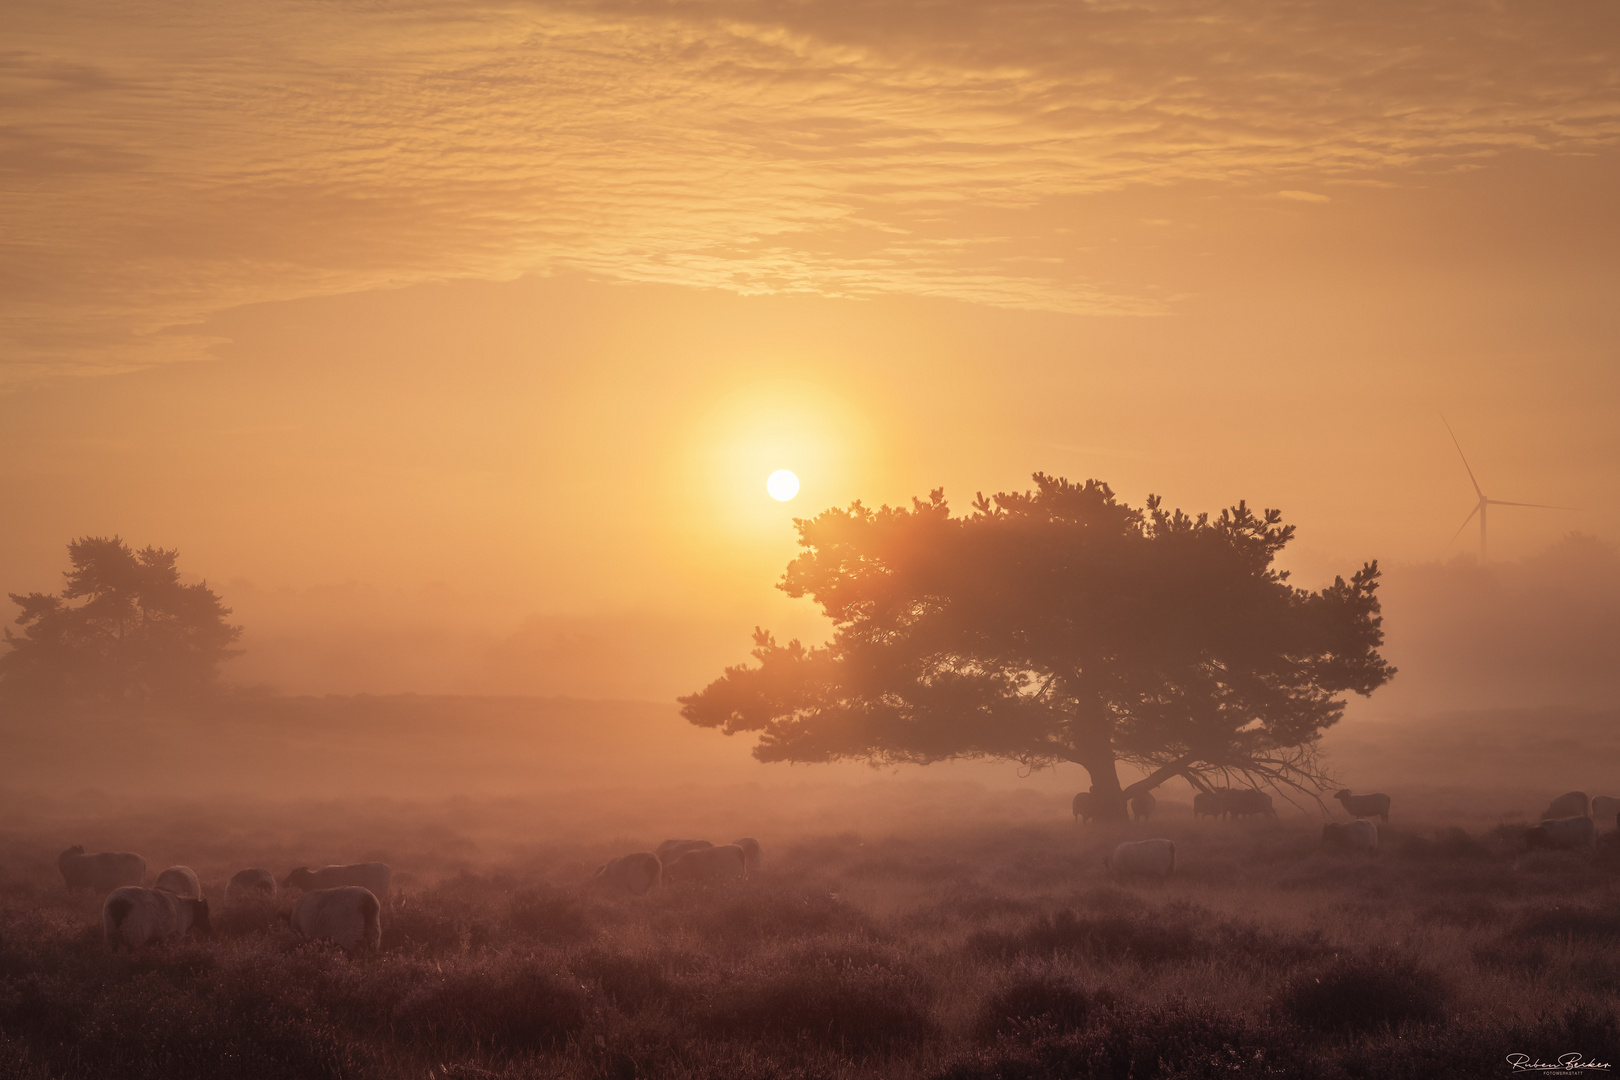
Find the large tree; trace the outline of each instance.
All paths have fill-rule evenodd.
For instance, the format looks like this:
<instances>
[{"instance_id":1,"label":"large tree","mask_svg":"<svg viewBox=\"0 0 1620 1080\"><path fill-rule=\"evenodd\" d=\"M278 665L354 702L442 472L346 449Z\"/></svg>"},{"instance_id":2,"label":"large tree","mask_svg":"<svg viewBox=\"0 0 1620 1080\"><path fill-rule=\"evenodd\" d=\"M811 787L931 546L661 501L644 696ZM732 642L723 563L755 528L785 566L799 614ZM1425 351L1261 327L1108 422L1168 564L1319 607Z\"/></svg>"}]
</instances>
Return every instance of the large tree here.
<instances>
[{"instance_id":1,"label":"large tree","mask_svg":"<svg viewBox=\"0 0 1620 1080\"><path fill-rule=\"evenodd\" d=\"M205 582L185 584L180 581L176 551L150 547L135 551L116 536L79 538L68 545L70 567L61 594L8 594L22 609L15 622L24 628L20 635L7 627L3 637L9 649L0 655L0 693L14 700L134 702L192 698L216 686L219 664L231 655L242 628L225 622L231 612Z\"/></svg>"},{"instance_id":2,"label":"large tree","mask_svg":"<svg viewBox=\"0 0 1620 1080\"><path fill-rule=\"evenodd\" d=\"M754 754L763 761L919 763L962 757L1011 759L1034 768L1069 761L1085 768L1104 814L1123 815L1126 800L1179 774L1200 788L1236 779L1316 792L1324 780L1313 753L1320 734L1343 714L1345 691L1368 695L1395 673L1382 657L1376 561L1316 593L1293 587L1272 564L1295 530L1270 509L1257 516L1242 503L1214 518L1166 512L1155 496L1140 510L1119 502L1104 482L1078 484L1037 473L1034 491L979 496L968 516L952 517L941 489L908 508L849 506L795 522L803 553L790 564L778 588L818 602L835 627L829 645L811 648L755 631L754 665L734 666L700 692L680 699L684 716L696 725L760 734ZM1123 789L1116 768L1123 760L1146 776Z\"/></svg>"}]
</instances>

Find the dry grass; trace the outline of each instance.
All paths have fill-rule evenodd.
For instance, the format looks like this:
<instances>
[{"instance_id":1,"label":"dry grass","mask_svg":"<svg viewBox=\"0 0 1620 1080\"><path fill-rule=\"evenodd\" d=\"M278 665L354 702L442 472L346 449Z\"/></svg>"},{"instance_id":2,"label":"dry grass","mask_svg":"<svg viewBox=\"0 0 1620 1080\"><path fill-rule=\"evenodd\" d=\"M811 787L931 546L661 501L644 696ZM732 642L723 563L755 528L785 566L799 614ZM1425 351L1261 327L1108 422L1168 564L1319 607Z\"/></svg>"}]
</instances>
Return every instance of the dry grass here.
<instances>
[{"instance_id":1,"label":"dry grass","mask_svg":"<svg viewBox=\"0 0 1620 1080\"><path fill-rule=\"evenodd\" d=\"M215 898L232 869L259 863L283 873L300 844L402 866L404 904L386 914L382 954L358 958L296 941L268 908L217 912L214 938L113 957L99 943L96 899L68 897L54 871L54 854L73 840L134 827L114 820L28 821L0 839L0 1077L322 1078L419 1077L871 1077L1031 1080L1051 1077L1471 1077L1508 1075L1505 1055L1620 1057L1620 851L1606 843L1595 856L1519 852L1513 832L1393 824L1376 858L1321 850L1314 823L1199 824L1175 813L1151 826L1109 828L1009 823L910 832L766 837L768 865L756 878L724 887L667 888L640 898L606 896L581 884L590 867L623 844L511 843L497 852L456 841L459 825L494 811L469 803L385 828L384 815L351 813L346 826L287 813L203 828L194 815L147 814L139 834L187 855ZM1178 842L1180 872L1166 884L1112 880L1101 855L1125 835L1167 835Z\"/></svg>"}]
</instances>

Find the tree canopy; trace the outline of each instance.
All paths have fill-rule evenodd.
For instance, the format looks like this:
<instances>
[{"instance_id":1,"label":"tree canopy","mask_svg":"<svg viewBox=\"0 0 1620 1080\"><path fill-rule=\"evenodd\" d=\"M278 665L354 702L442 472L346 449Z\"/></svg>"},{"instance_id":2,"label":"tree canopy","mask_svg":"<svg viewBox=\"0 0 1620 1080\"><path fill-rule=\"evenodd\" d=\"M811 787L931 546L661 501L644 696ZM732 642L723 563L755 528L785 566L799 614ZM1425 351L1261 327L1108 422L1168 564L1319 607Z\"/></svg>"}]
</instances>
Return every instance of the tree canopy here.
<instances>
[{"instance_id":1,"label":"tree canopy","mask_svg":"<svg viewBox=\"0 0 1620 1080\"><path fill-rule=\"evenodd\" d=\"M1213 518L1166 511L1155 496L1140 510L1120 502L1105 483L1034 475L1035 490L977 498L969 515L952 517L941 488L908 508L869 509L858 503L795 522L802 549L777 587L818 603L835 626L829 644L812 648L755 629L754 665L735 665L701 691L680 699L687 720L731 734L759 732L755 756L764 761L922 763L960 757L1009 759L1034 767L1072 761L1086 770L1106 812L1123 813L1125 799L1179 774L1201 788L1221 777L1319 790L1315 742L1343 713L1345 692L1369 694L1395 674L1378 652L1383 640L1375 561L1315 593L1291 586L1272 563L1295 532L1274 509L1256 515L1243 502ZM1147 773L1143 780L1122 789L1116 769L1123 760Z\"/></svg>"},{"instance_id":2,"label":"tree canopy","mask_svg":"<svg viewBox=\"0 0 1620 1080\"><path fill-rule=\"evenodd\" d=\"M136 552L117 536L79 538L68 545L70 567L61 594L8 594L21 610L15 621L24 631L5 630L4 639L9 649L0 655L0 694L15 700L131 702L192 697L216 686L219 664L231 655L242 628L225 622L231 612L205 582L182 584L177 564L178 552L149 546Z\"/></svg>"}]
</instances>

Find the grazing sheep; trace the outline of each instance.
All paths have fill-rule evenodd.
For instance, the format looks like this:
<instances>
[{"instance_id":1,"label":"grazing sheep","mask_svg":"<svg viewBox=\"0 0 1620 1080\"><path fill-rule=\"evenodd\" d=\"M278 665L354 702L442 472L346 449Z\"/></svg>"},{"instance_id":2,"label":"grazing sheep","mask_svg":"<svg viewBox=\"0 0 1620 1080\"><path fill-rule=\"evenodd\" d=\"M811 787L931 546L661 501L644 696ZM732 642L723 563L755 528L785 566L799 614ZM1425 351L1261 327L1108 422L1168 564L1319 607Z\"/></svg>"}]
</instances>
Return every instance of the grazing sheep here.
<instances>
[{"instance_id":1,"label":"grazing sheep","mask_svg":"<svg viewBox=\"0 0 1620 1080\"><path fill-rule=\"evenodd\" d=\"M1556 819L1545 820L1539 825L1528 829L1525 836L1527 849L1577 850L1593 848L1596 842L1596 825L1590 817L1581 815Z\"/></svg>"},{"instance_id":2,"label":"grazing sheep","mask_svg":"<svg viewBox=\"0 0 1620 1080\"><path fill-rule=\"evenodd\" d=\"M380 946L380 903L378 897L364 887L351 885L307 891L294 907L290 919L290 927L305 939L331 941L350 953L362 948L376 951Z\"/></svg>"},{"instance_id":3,"label":"grazing sheep","mask_svg":"<svg viewBox=\"0 0 1620 1080\"><path fill-rule=\"evenodd\" d=\"M1591 815L1600 829L1604 827L1617 827L1620 823L1620 799L1606 796L1594 796L1591 800Z\"/></svg>"},{"instance_id":4,"label":"grazing sheep","mask_svg":"<svg viewBox=\"0 0 1620 1080\"><path fill-rule=\"evenodd\" d=\"M676 861L689 852L714 847L712 843L706 840L685 840L667 839L661 843L654 849L661 862L666 866Z\"/></svg>"},{"instance_id":5,"label":"grazing sheep","mask_svg":"<svg viewBox=\"0 0 1620 1080\"><path fill-rule=\"evenodd\" d=\"M641 896L661 883L663 873L662 863L656 854L651 852L638 852L613 859L599 868L592 879L595 884Z\"/></svg>"},{"instance_id":6,"label":"grazing sheep","mask_svg":"<svg viewBox=\"0 0 1620 1080\"><path fill-rule=\"evenodd\" d=\"M1171 840L1158 838L1141 841L1120 843L1114 850L1108 861L1108 866L1115 872L1122 875L1156 876L1162 879L1172 873L1175 867L1175 845Z\"/></svg>"},{"instance_id":7,"label":"grazing sheep","mask_svg":"<svg viewBox=\"0 0 1620 1080\"><path fill-rule=\"evenodd\" d=\"M745 869L751 873L759 869L762 859L762 847L756 839L746 837L733 841L734 845L742 849L744 855Z\"/></svg>"},{"instance_id":8,"label":"grazing sheep","mask_svg":"<svg viewBox=\"0 0 1620 1080\"><path fill-rule=\"evenodd\" d=\"M1092 795L1086 791L1074 795L1072 802L1072 808L1075 822L1078 823L1083 820L1088 823L1095 818L1096 814L1093 804L1094 800Z\"/></svg>"},{"instance_id":9,"label":"grazing sheep","mask_svg":"<svg viewBox=\"0 0 1620 1080\"><path fill-rule=\"evenodd\" d=\"M1150 792L1144 791L1133 798L1130 803L1131 810L1135 821L1142 822L1148 821L1156 807L1156 797Z\"/></svg>"},{"instance_id":10,"label":"grazing sheep","mask_svg":"<svg viewBox=\"0 0 1620 1080\"><path fill-rule=\"evenodd\" d=\"M276 892L276 882L270 871L260 868L252 868L239 871L230 879L225 892L225 900L227 904L243 903L256 898L273 898Z\"/></svg>"},{"instance_id":11,"label":"grazing sheep","mask_svg":"<svg viewBox=\"0 0 1620 1080\"><path fill-rule=\"evenodd\" d=\"M1206 816L1219 819L1227 813L1224 797L1224 791L1196 792L1193 799L1193 811L1195 819Z\"/></svg>"},{"instance_id":12,"label":"grazing sheep","mask_svg":"<svg viewBox=\"0 0 1620 1080\"><path fill-rule=\"evenodd\" d=\"M202 889L197 875L191 868L184 866L176 866L163 871L156 879L153 888L170 893L177 896L198 899L202 899Z\"/></svg>"},{"instance_id":13,"label":"grazing sheep","mask_svg":"<svg viewBox=\"0 0 1620 1080\"><path fill-rule=\"evenodd\" d=\"M746 860L744 850L736 844L695 849L666 864L663 869L665 882L695 882L740 878L746 875Z\"/></svg>"},{"instance_id":14,"label":"grazing sheep","mask_svg":"<svg viewBox=\"0 0 1620 1080\"><path fill-rule=\"evenodd\" d=\"M1369 820L1359 819L1348 824L1328 823L1323 826L1322 837L1323 843L1336 845L1350 849L1371 852L1376 851L1378 844L1378 835L1377 826Z\"/></svg>"},{"instance_id":15,"label":"grazing sheep","mask_svg":"<svg viewBox=\"0 0 1620 1080\"><path fill-rule=\"evenodd\" d=\"M1219 793L1223 796L1223 803L1227 814L1234 818L1258 815L1276 817L1271 794L1255 789L1228 789Z\"/></svg>"},{"instance_id":16,"label":"grazing sheep","mask_svg":"<svg viewBox=\"0 0 1620 1080\"><path fill-rule=\"evenodd\" d=\"M149 943L178 938L193 930L206 935L211 929L206 900L181 896L165 891L134 886L125 886L113 890L104 901L103 910L104 939L108 947L116 951L122 945L133 950Z\"/></svg>"},{"instance_id":17,"label":"grazing sheep","mask_svg":"<svg viewBox=\"0 0 1620 1080\"><path fill-rule=\"evenodd\" d=\"M1591 811L1590 801L1585 792L1573 791L1555 798L1541 816L1542 820L1557 819L1589 815Z\"/></svg>"},{"instance_id":18,"label":"grazing sheep","mask_svg":"<svg viewBox=\"0 0 1620 1080\"><path fill-rule=\"evenodd\" d=\"M1387 823L1389 819L1390 798L1387 794L1377 793L1361 795L1353 795L1348 788L1336 792L1334 796L1352 817L1359 819L1377 816Z\"/></svg>"},{"instance_id":19,"label":"grazing sheep","mask_svg":"<svg viewBox=\"0 0 1620 1080\"><path fill-rule=\"evenodd\" d=\"M121 886L139 885L144 877L146 862L143 857L130 852L85 854L83 845L74 845L59 856L58 865L68 890L87 889L99 892L109 892Z\"/></svg>"},{"instance_id":20,"label":"grazing sheep","mask_svg":"<svg viewBox=\"0 0 1620 1080\"><path fill-rule=\"evenodd\" d=\"M289 872L280 884L282 888L297 888L305 891L322 890L354 885L368 890L382 903L387 904L391 879L391 868L383 862L344 865L330 865L318 870L300 866Z\"/></svg>"}]
</instances>

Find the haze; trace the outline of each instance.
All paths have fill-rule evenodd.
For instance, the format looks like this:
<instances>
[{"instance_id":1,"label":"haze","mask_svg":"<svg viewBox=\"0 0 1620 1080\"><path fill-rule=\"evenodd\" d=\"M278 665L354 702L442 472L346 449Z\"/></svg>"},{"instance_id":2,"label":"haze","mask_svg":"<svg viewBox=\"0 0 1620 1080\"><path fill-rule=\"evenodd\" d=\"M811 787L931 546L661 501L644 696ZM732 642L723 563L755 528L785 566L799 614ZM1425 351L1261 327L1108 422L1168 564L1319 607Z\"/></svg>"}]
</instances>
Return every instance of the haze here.
<instances>
[{"instance_id":1,"label":"haze","mask_svg":"<svg viewBox=\"0 0 1620 1080\"><path fill-rule=\"evenodd\" d=\"M1611 3L1156 4L638 3L129 5L24 2L0 10L0 566L8 592L56 589L68 539L103 534L180 549L184 570L219 590L247 630L230 680L297 693L529 694L669 703L744 658L754 625L819 641L826 624L771 588L795 550L791 519L855 500L896 503L942 485L955 507L1047 471L1200 512L1247 500L1300 526L1286 562L1309 588L1380 558L1396 682L1355 714L1386 718L1496 707L1613 707L1620 466L1620 10ZM1473 566L1473 527L1451 540L1476 497L1441 417L1445 415L1487 495L1579 510L1493 509L1490 567ZM799 496L778 504L763 484L780 467L800 476Z\"/></svg>"}]
</instances>

